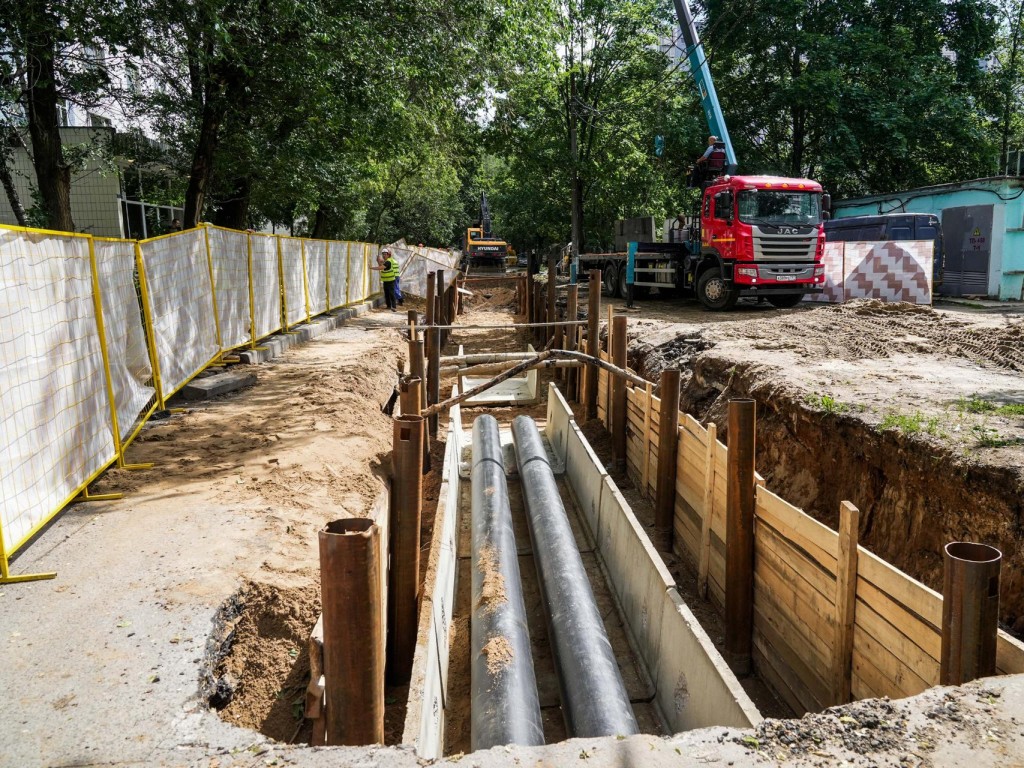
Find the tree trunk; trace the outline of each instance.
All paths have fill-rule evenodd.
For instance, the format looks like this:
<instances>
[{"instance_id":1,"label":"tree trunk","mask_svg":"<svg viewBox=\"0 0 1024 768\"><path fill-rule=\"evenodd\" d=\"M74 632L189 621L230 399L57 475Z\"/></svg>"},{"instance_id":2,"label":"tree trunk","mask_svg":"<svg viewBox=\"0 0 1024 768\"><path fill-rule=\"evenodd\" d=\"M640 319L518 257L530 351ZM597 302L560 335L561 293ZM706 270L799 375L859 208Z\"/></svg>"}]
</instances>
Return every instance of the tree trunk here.
<instances>
[{"instance_id":1,"label":"tree trunk","mask_svg":"<svg viewBox=\"0 0 1024 768\"><path fill-rule=\"evenodd\" d=\"M316 210L314 221L314 225L311 233L311 237L317 239L326 239L329 233L330 217L329 211L322 205L319 205Z\"/></svg>"},{"instance_id":2,"label":"tree trunk","mask_svg":"<svg viewBox=\"0 0 1024 768\"><path fill-rule=\"evenodd\" d=\"M248 223L248 210L251 193L251 179L247 175L235 179L233 186L234 190L232 197L226 200L221 200L218 212L215 218L215 223L224 227L241 230L247 229Z\"/></svg>"},{"instance_id":3,"label":"tree trunk","mask_svg":"<svg viewBox=\"0 0 1024 768\"><path fill-rule=\"evenodd\" d=\"M0 183L3 187L16 220L20 226L28 226L26 214L12 176L10 167L11 157L11 152L5 141L4 145L0 149Z\"/></svg>"},{"instance_id":4,"label":"tree trunk","mask_svg":"<svg viewBox=\"0 0 1024 768\"><path fill-rule=\"evenodd\" d=\"M37 186L46 217L46 226L52 230L75 231L70 202L71 169L64 161L58 118L58 94L54 63L56 30L49 27L50 21L41 3L35 4L30 13L43 29L29 37L26 47L29 89L27 98L29 131L32 144L32 157L37 179Z\"/></svg>"},{"instance_id":5,"label":"tree trunk","mask_svg":"<svg viewBox=\"0 0 1024 768\"><path fill-rule=\"evenodd\" d=\"M791 108L792 132L792 146L790 168L790 176L801 179L805 151L806 137L806 112L802 104L794 103ZM802 73L802 66L799 51L794 50L792 55L791 74L794 85Z\"/></svg>"},{"instance_id":6,"label":"tree trunk","mask_svg":"<svg viewBox=\"0 0 1024 768\"><path fill-rule=\"evenodd\" d=\"M206 193L213 173L214 158L219 141L219 129L225 113L226 101L221 93L208 93L203 108L199 135L194 154L185 195L183 218L183 227L187 229L195 227L202 219Z\"/></svg>"},{"instance_id":7,"label":"tree trunk","mask_svg":"<svg viewBox=\"0 0 1024 768\"><path fill-rule=\"evenodd\" d=\"M568 134L570 160L571 164L571 226L572 254L574 258L583 251L584 246L583 237L583 225L582 182L579 171L578 118L575 107L577 92L576 74L573 70L570 74L570 93L567 108Z\"/></svg>"},{"instance_id":8,"label":"tree trunk","mask_svg":"<svg viewBox=\"0 0 1024 768\"><path fill-rule=\"evenodd\" d=\"M1016 61L1018 57L1022 22L1024 18L1024 0L1018 3L1016 16L1011 37L1011 51L1005 79L1004 98L1001 132L1001 153L997 173L1001 174L1007 171L1006 167L1011 128L1012 102L1015 89L1016 67Z\"/></svg>"}]
</instances>

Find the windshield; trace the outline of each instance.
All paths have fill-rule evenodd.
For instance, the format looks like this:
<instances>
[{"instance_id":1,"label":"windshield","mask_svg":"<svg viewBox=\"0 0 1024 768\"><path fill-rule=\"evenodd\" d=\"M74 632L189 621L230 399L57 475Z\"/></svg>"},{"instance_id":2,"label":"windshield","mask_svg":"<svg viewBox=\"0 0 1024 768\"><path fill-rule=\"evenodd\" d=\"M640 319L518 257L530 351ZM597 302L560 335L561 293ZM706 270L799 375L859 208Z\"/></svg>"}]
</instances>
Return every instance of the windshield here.
<instances>
[{"instance_id":1,"label":"windshield","mask_svg":"<svg viewBox=\"0 0 1024 768\"><path fill-rule=\"evenodd\" d=\"M798 192L775 190L744 190L739 192L738 203L738 211L740 220L746 223L772 225L802 225L817 224L821 222L820 194L815 192Z\"/></svg>"}]
</instances>

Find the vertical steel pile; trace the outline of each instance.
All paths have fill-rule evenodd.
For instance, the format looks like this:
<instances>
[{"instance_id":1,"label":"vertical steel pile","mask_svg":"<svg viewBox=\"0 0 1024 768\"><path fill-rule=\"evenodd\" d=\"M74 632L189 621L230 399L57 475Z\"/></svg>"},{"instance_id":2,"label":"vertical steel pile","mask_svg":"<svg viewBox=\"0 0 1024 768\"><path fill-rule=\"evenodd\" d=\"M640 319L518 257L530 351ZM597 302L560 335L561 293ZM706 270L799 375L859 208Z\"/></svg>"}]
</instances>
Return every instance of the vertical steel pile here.
<instances>
[{"instance_id":1,"label":"vertical steel pile","mask_svg":"<svg viewBox=\"0 0 1024 768\"><path fill-rule=\"evenodd\" d=\"M522 590L514 532L497 421L491 415L481 415L473 425L471 488L472 510L471 725L471 742L473 751L508 744L533 746L544 744L541 715Z\"/></svg>"},{"instance_id":2,"label":"vertical steel pile","mask_svg":"<svg viewBox=\"0 0 1024 768\"><path fill-rule=\"evenodd\" d=\"M512 430L534 554L550 628L549 632L561 689L563 709L570 735L574 737L590 737L637 734L639 730L611 645L577 546L536 423L526 415L513 420Z\"/></svg>"}]
</instances>

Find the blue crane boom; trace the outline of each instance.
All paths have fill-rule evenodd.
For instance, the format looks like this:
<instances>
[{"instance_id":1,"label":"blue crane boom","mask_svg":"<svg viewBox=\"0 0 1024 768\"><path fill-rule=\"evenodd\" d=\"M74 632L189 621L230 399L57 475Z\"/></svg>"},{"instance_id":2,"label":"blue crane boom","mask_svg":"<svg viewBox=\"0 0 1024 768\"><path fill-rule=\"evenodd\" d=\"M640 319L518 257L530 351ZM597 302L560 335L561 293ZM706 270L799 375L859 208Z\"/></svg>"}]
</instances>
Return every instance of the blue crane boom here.
<instances>
[{"instance_id":1,"label":"blue crane boom","mask_svg":"<svg viewBox=\"0 0 1024 768\"><path fill-rule=\"evenodd\" d=\"M710 132L717 137L725 146L726 162L724 174L734 174L737 167L737 161L709 68L704 50L699 38L693 16L687 0L673 0L685 44L690 71L695 80Z\"/></svg>"}]
</instances>

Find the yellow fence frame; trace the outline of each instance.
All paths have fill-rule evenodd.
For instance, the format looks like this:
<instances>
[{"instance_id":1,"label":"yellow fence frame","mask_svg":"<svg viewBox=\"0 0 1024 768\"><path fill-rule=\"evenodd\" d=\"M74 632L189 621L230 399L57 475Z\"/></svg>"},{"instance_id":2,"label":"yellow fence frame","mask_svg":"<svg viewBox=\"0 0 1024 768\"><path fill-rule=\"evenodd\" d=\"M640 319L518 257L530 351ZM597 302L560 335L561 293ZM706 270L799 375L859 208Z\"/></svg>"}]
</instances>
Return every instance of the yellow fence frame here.
<instances>
[{"instance_id":1,"label":"yellow fence frame","mask_svg":"<svg viewBox=\"0 0 1024 768\"><path fill-rule=\"evenodd\" d=\"M130 469L150 469L153 464L128 464L125 452L156 412L166 410L168 400L209 367L218 363L227 352L247 346L255 350L260 340L281 331L287 332L287 298L284 278L281 242L285 237L217 227L222 230L246 234L246 252L249 313L249 339L243 343L229 348L224 346L219 311L217 288L209 230L213 225L202 223L216 339L217 353L171 391L166 391L157 353L151 289L147 279L143 249L145 243L180 236L178 232L135 241L118 238L101 238L82 233L71 233L34 228L0 225L3 230L39 235L87 239L96 327L104 369L104 386L109 406L108 418L113 437L114 455L77 487L52 511L43 518L19 541L8 546L0 523L0 585L55 578L56 572L11 575L9 559L34 537L74 500L96 501L120 498L121 494L89 494L89 486L112 466ZM102 290L94 244L95 240L133 243L135 269L138 278L143 330L152 373L154 401L139 417L130 434L122 438L119 426L109 347L106 336L102 304ZM324 256L326 309L314 315L310 301L306 241L312 238L293 238L301 241L303 288L306 306L306 321L339 308L370 300L371 277L369 260L370 242L325 240ZM281 324L264 335L257 335L253 249L253 236L271 236L276 240L277 265L281 303ZM344 248L345 272L344 297L340 303L333 303L331 276L331 256L337 258L342 244ZM361 247L363 274L361 297L349 301L350 261L354 255L353 246Z\"/></svg>"}]
</instances>

